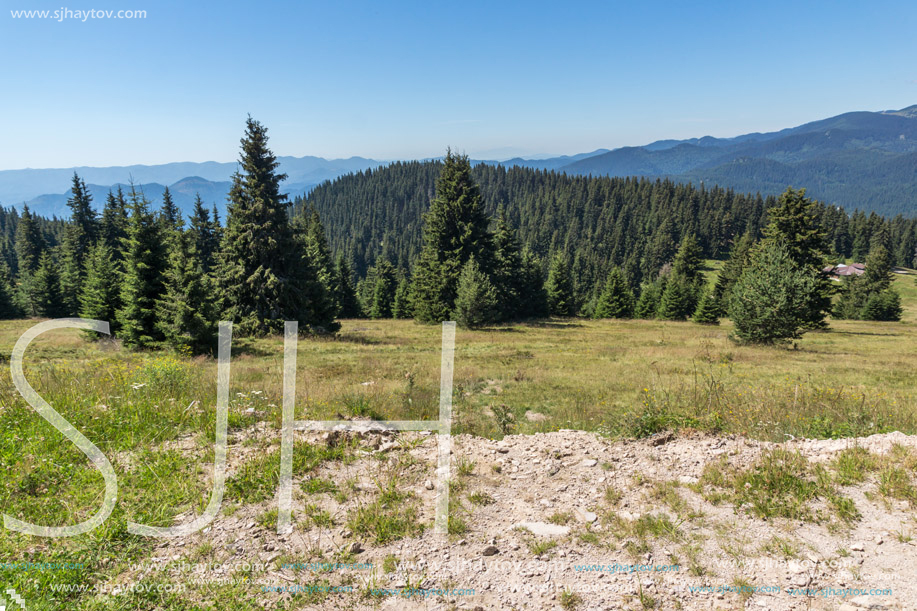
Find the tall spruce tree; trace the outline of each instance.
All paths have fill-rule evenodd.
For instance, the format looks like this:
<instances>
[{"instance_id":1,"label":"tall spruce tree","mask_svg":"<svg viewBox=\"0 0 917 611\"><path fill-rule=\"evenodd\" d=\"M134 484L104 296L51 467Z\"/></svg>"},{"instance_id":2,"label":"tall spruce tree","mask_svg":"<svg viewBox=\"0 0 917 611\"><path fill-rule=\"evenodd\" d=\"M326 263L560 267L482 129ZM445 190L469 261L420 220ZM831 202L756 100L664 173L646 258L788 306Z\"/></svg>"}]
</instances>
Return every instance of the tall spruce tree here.
<instances>
[{"instance_id":1,"label":"tall spruce tree","mask_svg":"<svg viewBox=\"0 0 917 611\"><path fill-rule=\"evenodd\" d=\"M574 289L570 271L565 256L561 253L556 253L552 259L545 288L549 311L552 316L570 317L576 315L576 309Z\"/></svg>"},{"instance_id":2,"label":"tall spruce tree","mask_svg":"<svg viewBox=\"0 0 917 611\"><path fill-rule=\"evenodd\" d=\"M162 295L164 288L164 269L167 263L166 241L162 233L162 227L149 209L149 202L144 195L132 187L129 198L131 214L124 254L124 271L121 283L121 306L116 315L120 329L120 337L126 346L139 348L148 347L164 338L157 326L156 302Z\"/></svg>"},{"instance_id":3,"label":"tall spruce tree","mask_svg":"<svg viewBox=\"0 0 917 611\"><path fill-rule=\"evenodd\" d=\"M818 204L805 196L805 189L797 190L789 187L779 198L776 206L768 210L768 224L764 229L764 243L769 244L781 244L793 261L803 268L813 270L816 275L816 280L811 292L805 296L805 326L810 329L822 329L827 327L826 316L831 310L831 297L833 290L829 277L822 271L827 259L828 248L827 235L820 221Z\"/></svg>"},{"instance_id":4,"label":"tall spruce tree","mask_svg":"<svg viewBox=\"0 0 917 611\"><path fill-rule=\"evenodd\" d=\"M629 318L633 315L634 305L634 298L633 293L621 269L615 266L609 274L602 291L599 295L593 314L595 319L610 318Z\"/></svg>"},{"instance_id":5,"label":"tall spruce tree","mask_svg":"<svg viewBox=\"0 0 917 611\"><path fill-rule=\"evenodd\" d=\"M305 240L296 238L292 231L286 204L287 197L280 190L280 184L287 176L277 172L280 163L268 147L267 128L249 116L241 146L240 170L234 174L229 196L228 216L221 243L219 279L223 300L224 316L234 321L240 335L259 335L282 332L285 320L299 320L301 330L336 331L333 302L318 278L318 272L308 256Z\"/></svg>"},{"instance_id":6,"label":"tall spruce tree","mask_svg":"<svg viewBox=\"0 0 917 611\"><path fill-rule=\"evenodd\" d=\"M472 256L488 274L492 268L493 248L492 237L488 229L489 223L478 186L472 178L470 162L466 155L458 155L448 149L436 188L436 194L425 217L423 245L413 278L414 312L417 319L423 322L439 322L447 320L454 307L459 277L463 267Z\"/></svg>"}]
</instances>

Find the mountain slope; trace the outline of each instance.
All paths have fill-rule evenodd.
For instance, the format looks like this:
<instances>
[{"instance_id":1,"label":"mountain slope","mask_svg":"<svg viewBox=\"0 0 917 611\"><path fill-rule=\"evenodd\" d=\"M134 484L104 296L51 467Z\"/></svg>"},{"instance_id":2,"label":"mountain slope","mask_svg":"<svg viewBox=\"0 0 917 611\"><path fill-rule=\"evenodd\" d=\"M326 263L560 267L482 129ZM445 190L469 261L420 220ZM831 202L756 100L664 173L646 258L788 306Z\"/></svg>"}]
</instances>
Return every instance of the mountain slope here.
<instances>
[{"instance_id":1,"label":"mountain slope","mask_svg":"<svg viewBox=\"0 0 917 611\"><path fill-rule=\"evenodd\" d=\"M749 134L732 139L704 138L681 141L659 141L643 147L628 147L593 156L562 166L558 170L573 174L624 176L666 177L682 182L703 182L744 191L778 194L789 185L808 188L810 195L850 210L857 208L886 215L917 216L917 105L897 111L875 112L852 112L768 134Z\"/></svg>"}]
</instances>

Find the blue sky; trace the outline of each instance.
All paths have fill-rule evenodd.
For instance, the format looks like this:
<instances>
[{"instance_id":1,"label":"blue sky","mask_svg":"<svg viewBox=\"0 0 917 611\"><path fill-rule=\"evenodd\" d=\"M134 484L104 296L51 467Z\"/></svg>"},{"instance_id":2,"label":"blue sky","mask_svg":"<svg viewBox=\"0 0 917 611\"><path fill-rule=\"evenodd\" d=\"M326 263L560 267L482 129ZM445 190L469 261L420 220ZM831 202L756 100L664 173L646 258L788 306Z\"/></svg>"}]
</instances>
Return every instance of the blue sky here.
<instances>
[{"instance_id":1,"label":"blue sky","mask_svg":"<svg viewBox=\"0 0 917 611\"><path fill-rule=\"evenodd\" d=\"M703 135L726 136L779 129L852 110L880 110L917 104L917 2L570 2L262 2L258 3L131 0L4 0L0 20L0 169L236 159L245 117L250 113L269 127L276 154L388 159L436 156L450 145L477 157L573 153ZM12 19L10 10L62 9L147 10L145 20Z\"/></svg>"}]
</instances>

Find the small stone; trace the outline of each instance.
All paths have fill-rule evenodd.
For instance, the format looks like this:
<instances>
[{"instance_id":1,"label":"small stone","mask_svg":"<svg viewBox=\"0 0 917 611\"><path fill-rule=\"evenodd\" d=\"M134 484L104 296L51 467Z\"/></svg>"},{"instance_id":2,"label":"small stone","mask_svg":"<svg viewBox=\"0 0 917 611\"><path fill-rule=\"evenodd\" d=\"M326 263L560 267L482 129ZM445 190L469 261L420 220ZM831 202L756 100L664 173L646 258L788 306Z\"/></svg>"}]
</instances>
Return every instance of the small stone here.
<instances>
[{"instance_id":1,"label":"small stone","mask_svg":"<svg viewBox=\"0 0 917 611\"><path fill-rule=\"evenodd\" d=\"M349 552L353 554L358 554L363 552L364 550L360 543L358 541L354 541L349 547Z\"/></svg>"},{"instance_id":2,"label":"small stone","mask_svg":"<svg viewBox=\"0 0 917 611\"><path fill-rule=\"evenodd\" d=\"M855 542L850 545L850 550L855 551L861 552L865 551L865 547L864 543L860 542Z\"/></svg>"},{"instance_id":3,"label":"small stone","mask_svg":"<svg viewBox=\"0 0 917 611\"><path fill-rule=\"evenodd\" d=\"M430 480L426 480L424 484L424 487L428 490L432 490L434 489L434 485L432 481Z\"/></svg>"},{"instance_id":4,"label":"small stone","mask_svg":"<svg viewBox=\"0 0 917 611\"><path fill-rule=\"evenodd\" d=\"M598 461L594 459L587 459L582 462L582 466L587 467L593 467L597 465Z\"/></svg>"},{"instance_id":5,"label":"small stone","mask_svg":"<svg viewBox=\"0 0 917 611\"><path fill-rule=\"evenodd\" d=\"M584 520L588 523L592 523L596 521L597 520L597 516L596 514L592 512L587 511L583 513Z\"/></svg>"},{"instance_id":6,"label":"small stone","mask_svg":"<svg viewBox=\"0 0 917 611\"><path fill-rule=\"evenodd\" d=\"M490 546L485 547L482 553L483 556L488 557L496 555L499 551L497 547L493 545L488 545Z\"/></svg>"}]
</instances>

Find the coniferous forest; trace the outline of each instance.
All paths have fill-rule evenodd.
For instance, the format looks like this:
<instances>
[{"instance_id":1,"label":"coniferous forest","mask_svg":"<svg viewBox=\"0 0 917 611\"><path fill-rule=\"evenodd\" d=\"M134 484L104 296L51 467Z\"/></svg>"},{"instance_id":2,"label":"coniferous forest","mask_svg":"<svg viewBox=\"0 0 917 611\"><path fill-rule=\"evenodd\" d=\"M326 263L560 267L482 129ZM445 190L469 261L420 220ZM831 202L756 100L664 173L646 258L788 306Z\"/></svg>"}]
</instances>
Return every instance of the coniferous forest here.
<instances>
[{"instance_id":1,"label":"coniferous forest","mask_svg":"<svg viewBox=\"0 0 917 611\"><path fill-rule=\"evenodd\" d=\"M277 160L269 147L266 127L248 119L224 222L198 198L190 218L183 218L167 188L160 202L150 202L139 185L111 193L99 207L78 175L73 176L69 220L39 218L28 210L0 209L0 317L79 317L110 321L114 335L130 347L165 345L201 354L214 350L217 320L234 320L238 334L254 336L280 332L284 320L297 320L305 333L334 333L338 318L411 318L427 323L453 319L467 327L546 316L588 316L598 318L659 318L712 324L729 315L741 340L767 342L790 339L809 329L825 328L827 316L897 321L902 307L889 281L893 266L913 267L917 242L917 219L889 218L820 204L791 188L778 198L646 179L581 177L524 168L469 164L468 157L448 151L443 161L395 163L383 168L344 176L290 202L281 192ZM868 274L832 284L821 268L845 259L867 263ZM714 286L708 291L702 272L704 258L725 260ZM793 302L782 310L772 304Z\"/></svg>"}]
</instances>

